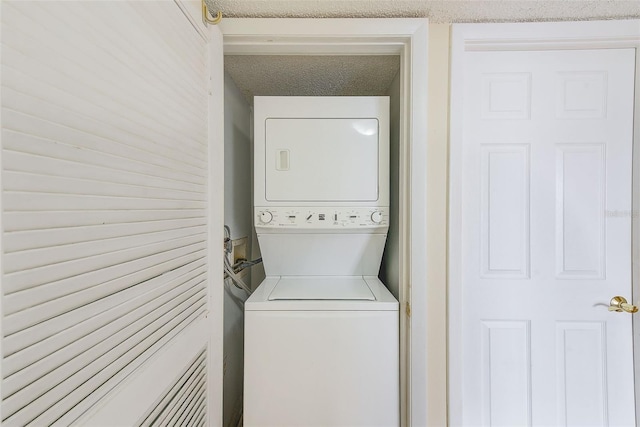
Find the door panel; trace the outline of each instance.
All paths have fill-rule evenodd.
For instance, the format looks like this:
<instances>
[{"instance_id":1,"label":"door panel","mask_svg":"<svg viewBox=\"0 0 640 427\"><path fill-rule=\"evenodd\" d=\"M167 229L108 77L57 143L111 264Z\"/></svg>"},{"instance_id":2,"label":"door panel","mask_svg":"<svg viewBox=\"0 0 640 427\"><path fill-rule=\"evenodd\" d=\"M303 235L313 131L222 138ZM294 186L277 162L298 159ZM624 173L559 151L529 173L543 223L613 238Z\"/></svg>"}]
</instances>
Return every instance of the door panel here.
<instances>
[{"instance_id":1,"label":"door panel","mask_svg":"<svg viewBox=\"0 0 640 427\"><path fill-rule=\"evenodd\" d=\"M622 214L631 210L631 163L635 50L629 48L587 51L467 52L464 95L462 232L463 336L463 425L508 426L541 426L634 425L634 413L631 314L611 312L606 308L614 295L631 298L631 216Z\"/></svg>"},{"instance_id":2,"label":"door panel","mask_svg":"<svg viewBox=\"0 0 640 427\"><path fill-rule=\"evenodd\" d=\"M219 350L208 345L211 328L208 279L222 281L222 272L210 272L207 247L212 247L212 260L222 258L222 247L207 242L222 240L222 226L209 227L207 96L209 73L206 66L208 43L204 33L196 30L177 2L32 2L10 1L0 2L2 55L0 153L0 264L1 384L0 424L4 426L45 425L134 425L154 410L167 394L180 404L176 415L186 417L192 408L213 420L197 389L179 390L178 379L192 366L198 366L204 378L218 371L199 359ZM214 393L201 380L204 395ZM219 230L219 236L209 237L209 228Z\"/></svg>"}]
</instances>

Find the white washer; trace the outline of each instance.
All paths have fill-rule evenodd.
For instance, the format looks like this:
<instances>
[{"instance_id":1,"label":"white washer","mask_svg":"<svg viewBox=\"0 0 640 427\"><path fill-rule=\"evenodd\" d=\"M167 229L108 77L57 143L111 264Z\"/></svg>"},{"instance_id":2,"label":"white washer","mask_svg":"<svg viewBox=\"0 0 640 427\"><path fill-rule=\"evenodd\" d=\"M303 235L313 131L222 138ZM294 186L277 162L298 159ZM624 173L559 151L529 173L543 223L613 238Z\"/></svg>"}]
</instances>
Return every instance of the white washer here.
<instances>
[{"instance_id":1,"label":"white washer","mask_svg":"<svg viewBox=\"0 0 640 427\"><path fill-rule=\"evenodd\" d=\"M399 426L399 304L377 277L388 230L389 212L389 186L388 97L256 97L254 101L255 115L255 146L254 219L267 277L245 304L244 426Z\"/></svg>"},{"instance_id":2,"label":"white washer","mask_svg":"<svg viewBox=\"0 0 640 427\"><path fill-rule=\"evenodd\" d=\"M246 303L245 342L245 426L395 426L399 424L398 344L398 303L377 277L353 277L268 277Z\"/></svg>"}]
</instances>

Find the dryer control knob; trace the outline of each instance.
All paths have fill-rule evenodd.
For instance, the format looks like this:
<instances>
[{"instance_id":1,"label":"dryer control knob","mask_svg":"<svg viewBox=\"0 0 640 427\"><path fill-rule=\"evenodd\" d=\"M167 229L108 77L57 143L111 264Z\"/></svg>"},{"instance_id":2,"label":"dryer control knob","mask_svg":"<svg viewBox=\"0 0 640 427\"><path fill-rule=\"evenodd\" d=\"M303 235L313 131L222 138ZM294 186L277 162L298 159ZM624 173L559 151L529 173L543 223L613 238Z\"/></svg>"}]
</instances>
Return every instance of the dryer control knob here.
<instances>
[{"instance_id":1,"label":"dryer control knob","mask_svg":"<svg viewBox=\"0 0 640 427\"><path fill-rule=\"evenodd\" d=\"M378 224L382 222L383 216L382 212L378 211L376 211L371 214L371 218L372 222Z\"/></svg>"},{"instance_id":2,"label":"dryer control knob","mask_svg":"<svg viewBox=\"0 0 640 427\"><path fill-rule=\"evenodd\" d=\"M264 211L260 213L260 221L265 224L267 224L271 222L273 218L273 214L271 212L267 211Z\"/></svg>"}]
</instances>

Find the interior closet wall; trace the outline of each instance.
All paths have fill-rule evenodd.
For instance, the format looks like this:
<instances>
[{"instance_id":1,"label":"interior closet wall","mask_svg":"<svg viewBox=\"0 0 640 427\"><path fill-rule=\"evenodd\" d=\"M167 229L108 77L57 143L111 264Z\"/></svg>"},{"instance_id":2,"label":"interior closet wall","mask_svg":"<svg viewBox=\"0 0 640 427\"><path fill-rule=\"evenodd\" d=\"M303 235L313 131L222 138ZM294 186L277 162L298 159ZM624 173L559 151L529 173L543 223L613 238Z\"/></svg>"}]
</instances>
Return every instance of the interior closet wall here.
<instances>
[{"instance_id":1,"label":"interior closet wall","mask_svg":"<svg viewBox=\"0 0 640 427\"><path fill-rule=\"evenodd\" d=\"M2 425L67 425L73 422L86 425L153 425L163 419L169 424L206 424L206 355L210 327L207 321L207 99L207 38L200 21L178 2L39 2L5 1L1 3L2 30L2 278Z\"/></svg>"},{"instance_id":2,"label":"interior closet wall","mask_svg":"<svg viewBox=\"0 0 640 427\"><path fill-rule=\"evenodd\" d=\"M252 149L250 129L251 115L249 106L229 74L225 72L224 89L224 108L225 136L224 159L225 169L224 220L231 230L231 239L239 239L247 237L247 254L251 254L253 228L252 201L252 174L253 166L251 153ZM224 310L223 413L223 426L236 426L242 411L243 363L244 315L242 302L247 299L247 294L234 286L228 278L225 284ZM244 278L245 283L250 284L250 271Z\"/></svg>"},{"instance_id":3,"label":"interior closet wall","mask_svg":"<svg viewBox=\"0 0 640 427\"><path fill-rule=\"evenodd\" d=\"M380 275L381 279L396 299L399 297L400 281L400 258L399 209L399 145L400 105L400 74L398 73L392 82L386 95L390 97L390 208L390 219L388 235L383 256Z\"/></svg>"}]
</instances>

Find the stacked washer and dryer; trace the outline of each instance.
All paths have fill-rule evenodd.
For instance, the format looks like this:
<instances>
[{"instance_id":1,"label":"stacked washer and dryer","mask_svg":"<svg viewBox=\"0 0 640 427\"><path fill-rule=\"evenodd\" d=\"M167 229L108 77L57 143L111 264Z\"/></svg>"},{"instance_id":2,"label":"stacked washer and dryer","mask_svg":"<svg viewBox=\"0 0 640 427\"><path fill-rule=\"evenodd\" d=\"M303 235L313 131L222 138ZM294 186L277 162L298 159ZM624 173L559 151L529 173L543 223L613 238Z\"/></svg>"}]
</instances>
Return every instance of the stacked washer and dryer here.
<instances>
[{"instance_id":1,"label":"stacked washer and dryer","mask_svg":"<svg viewBox=\"0 0 640 427\"><path fill-rule=\"evenodd\" d=\"M267 277L245 303L244 426L399 426L399 322L398 303L378 278L389 222L389 97L254 97L254 221Z\"/></svg>"}]
</instances>

